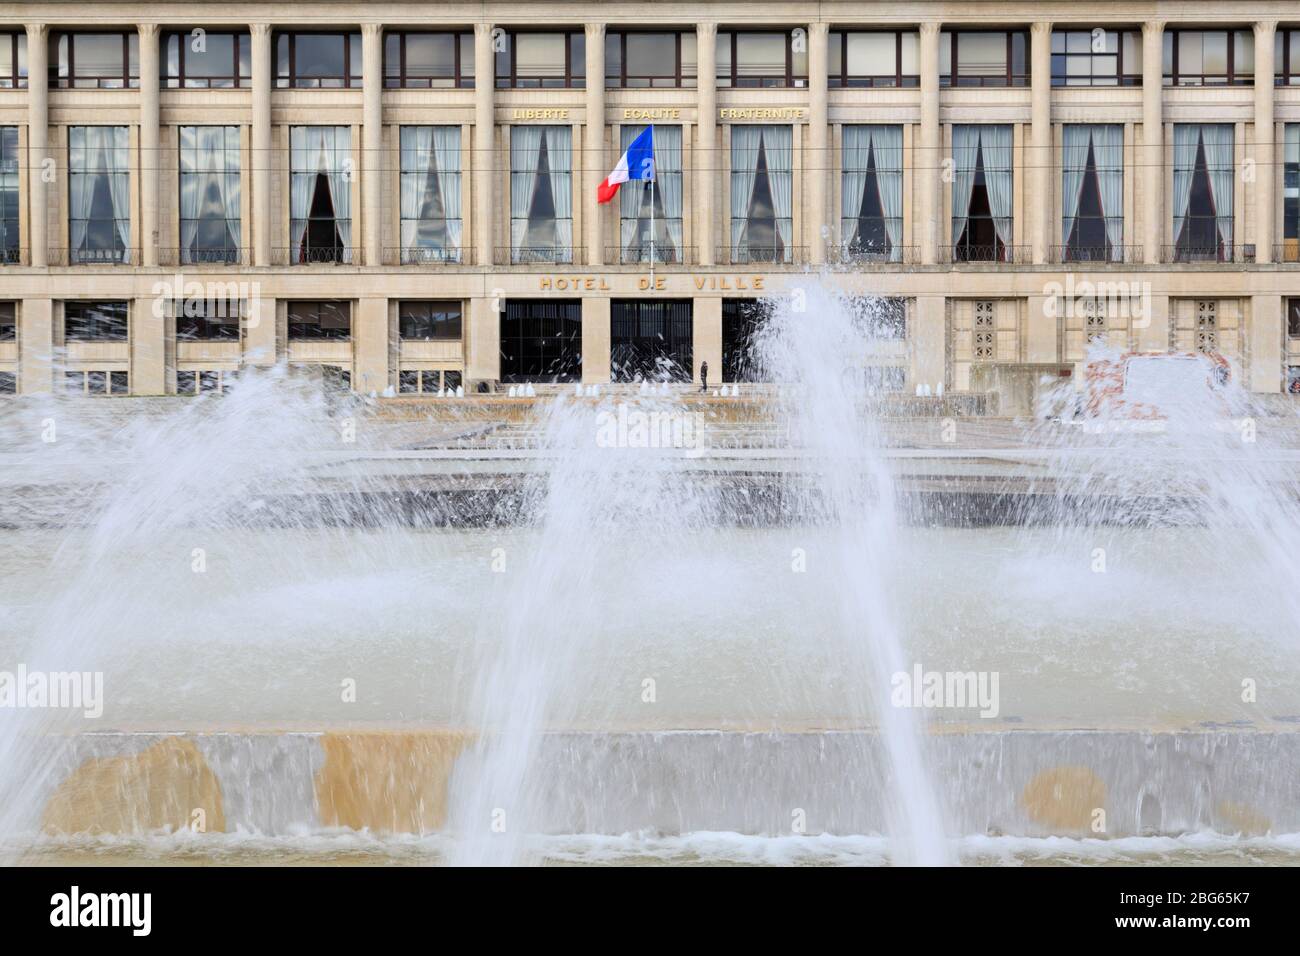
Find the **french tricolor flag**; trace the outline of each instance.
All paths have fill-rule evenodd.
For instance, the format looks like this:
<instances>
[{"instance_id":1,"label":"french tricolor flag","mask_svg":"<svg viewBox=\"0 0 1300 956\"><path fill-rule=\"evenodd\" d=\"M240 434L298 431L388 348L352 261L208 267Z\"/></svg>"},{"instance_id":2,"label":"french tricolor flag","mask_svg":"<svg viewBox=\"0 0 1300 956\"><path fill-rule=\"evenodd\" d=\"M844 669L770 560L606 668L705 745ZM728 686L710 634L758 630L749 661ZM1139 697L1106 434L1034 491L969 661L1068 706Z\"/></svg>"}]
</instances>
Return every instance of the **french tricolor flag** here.
<instances>
[{"instance_id":1,"label":"french tricolor flag","mask_svg":"<svg viewBox=\"0 0 1300 956\"><path fill-rule=\"evenodd\" d=\"M602 204L607 203L616 196L621 184L630 181L651 181L655 180L653 144L653 125L648 127L632 142L613 170L598 187L598 203Z\"/></svg>"}]
</instances>

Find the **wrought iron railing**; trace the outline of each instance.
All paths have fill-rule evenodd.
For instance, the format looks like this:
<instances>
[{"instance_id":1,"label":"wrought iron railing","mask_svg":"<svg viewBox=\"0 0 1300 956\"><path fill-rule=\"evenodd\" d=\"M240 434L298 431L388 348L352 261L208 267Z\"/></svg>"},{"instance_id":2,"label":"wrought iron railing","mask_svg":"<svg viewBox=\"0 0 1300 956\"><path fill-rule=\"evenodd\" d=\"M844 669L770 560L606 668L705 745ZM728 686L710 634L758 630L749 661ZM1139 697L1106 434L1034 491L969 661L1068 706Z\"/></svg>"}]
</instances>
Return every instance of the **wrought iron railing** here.
<instances>
[{"instance_id":1,"label":"wrought iron railing","mask_svg":"<svg viewBox=\"0 0 1300 956\"><path fill-rule=\"evenodd\" d=\"M496 247L494 251L494 265L546 264L578 264L585 261L585 248L570 246L513 246L509 247Z\"/></svg>"}]
</instances>

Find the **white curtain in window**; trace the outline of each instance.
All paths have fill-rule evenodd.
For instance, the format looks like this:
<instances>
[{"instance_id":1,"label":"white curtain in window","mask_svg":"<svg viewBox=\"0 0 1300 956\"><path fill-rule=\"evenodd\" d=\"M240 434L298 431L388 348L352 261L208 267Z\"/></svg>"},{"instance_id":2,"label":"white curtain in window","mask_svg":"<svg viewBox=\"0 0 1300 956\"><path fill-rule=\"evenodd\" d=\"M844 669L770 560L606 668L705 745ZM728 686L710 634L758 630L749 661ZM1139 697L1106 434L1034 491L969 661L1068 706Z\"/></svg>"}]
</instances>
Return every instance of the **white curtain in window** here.
<instances>
[{"instance_id":1,"label":"white curtain in window","mask_svg":"<svg viewBox=\"0 0 1300 956\"><path fill-rule=\"evenodd\" d=\"M1173 208L1174 240L1181 235L1189 208L1193 173L1201 127L1194 124L1175 124L1174 131Z\"/></svg>"},{"instance_id":2,"label":"white curtain in window","mask_svg":"<svg viewBox=\"0 0 1300 956\"><path fill-rule=\"evenodd\" d=\"M402 234L401 239L403 250L411 250L415 245L415 240L422 212L422 205L430 163L436 160L433 148L434 128L426 126L402 126L400 137L400 168L402 173L401 204Z\"/></svg>"},{"instance_id":3,"label":"white curtain in window","mask_svg":"<svg viewBox=\"0 0 1300 956\"><path fill-rule=\"evenodd\" d=\"M197 236L201 206L202 184L203 177L201 170L203 165L201 157L196 157L198 135L196 127L180 127L182 174L180 180L181 247L183 251L191 249Z\"/></svg>"},{"instance_id":4,"label":"white curtain in window","mask_svg":"<svg viewBox=\"0 0 1300 956\"><path fill-rule=\"evenodd\" d=\"M189 176L182 180L182 216L185 220L182 236L182 248L190 251L197 233L204 199L213 188L220 200L220 215L224 226L229 219L238 218L237 207L235 216L231 216L231 199L226 190L226 145L227 127L192 127L191 143L196 163Z\"/></svg>"},{"instance_id":5,"label":"white curtain in window","mask_svg":"<svg viewBox=\"0 0 1300 956\"><path fill-rule=\"evenodd\" d=\"M952 200L952 240L954 244L960 239L966 228L980 149L980 127L972 125L954 125L952 129L954 174Z\"/></svg>"},{"instance_id":6,"label":"white curtain in window","mask_svg":"<svg viewBox=\"0 0 1300 956\"><path fill-rule=\"evenodd\" d=\"M1112 247L1111 256L1116 261L1123 261L1124 222L1123 217L1123 126L1116 124L1095 125L1091 128L1094 157L1103 212L1105 219L1107 238Z\"/></svg>"},{"instance_id":7,"label":"white curtain in window","mask_svg":"<svg viewBox=\"0 0 1300 956\"><path fill-rule=\"evenodd\" d=\"M460 170L461 160L461 129L457 126L439 126L433 128L433 149L446 220L448 244L455 253L459 255L462 239L462 199Z\"/></svg>"},{"instance_id":8,"label":"white curtain in window","mask_svg":"<svg viewBox=\"0 0 1300 956\"><path fill-rule=\"evenodd\" d=\"M301 247L308 221L314 187L325 147L327 127L292 127L291 132L291 194L290 198L292 229L291 244L295 256Z\"/></svg>"},{"instance_id":9,"label":"white curtain in window","mask_svg":"<svg viewBox=\"0 0 1300 956\"><path fill-rule=\"evenodd\" d=\"M1008 125L991 125L982 127L980 131L980 140L988 198L996 232L1003 244L1010 245L1013 237L1012 144L1012 127Z\"/></svg>"},{"instance_id":10,"label":"white curtain in window","mask_svg":"<svg viewBox=\"0 0 1300 956\"><path fill-rule=\"evenodd\" d=\"M792 258L792 181L793 135L791 126L774 126L763 129L763 141L767 163L777 229L787 259Z\"/></svg>"},{"instance_id":11,"label":"white curtain in window","mask_svg":"<svg viewBox=\"0 0 1300 956\"><path fill-rule=\"evenodd\" d=\"M1062 245L1069 243L1076 219L1086 172L1086 166L1089 144L1093 142L1093 126L1070 124L1063 127L1062 220Z\"/></svg>"},{"instance_id":12,"label":"white curtain in window","mask_svg":"<svg viewBox=\"0 0 1300 956\"><path fill-rule=\"evenodd\" d=\"M511 240L513 249L518 250L522 245L527 231L529 209L535 185L541 146L545 131L544 127L516 125L510 128L511 178Z\"/></svg>"},{"instance_id":13,"label":"white curtain in window","mask_svg":"<svg viewBox=\"0 0 1300 956\"><path fill-rule=\"evenodd\" d=\"M667 231L675 256L680 259L683 239L682 218L683 212L682 131L680 126L664 126L655 128L654 156L657 184L663 205Z\"/></svg>"},{"instance_id":14,"label":"white curtain in window","mask_svg":"<svg viewBox=\"0 0 1300 956\"><path fill-rule=\"evenodd\" d=\"M127 127L101 127L101 147L107 155L111 198L114 218L119 240L124 250L124 261L130 261L130 196L129 191Z\"/></svg>"},{"instance_id":15,"label":"white curtain in window","mask_svg":"<svg viewBox=\"0 0 1300 956\"><path fill-rule=\"evenodd\" d=\"M1234 145L1233 127L1229 124L1210 124L1201 126L1208 172L1214 199L1218 235L1223 242L1230 245L1233 241Z\"/></svg>"},{"instance_id":16,"label":"white curtain in window","mask_svg":"<svg viewBox=\"0 0 1300 956\"><path fill-rule=\"evenodd\" d=\"M350 142L350 130L345 127L325 128L328 147L322 154L333 207L336 225L343 247L348 250L352 249L351 198L351 178L345 175L345 160L349 158Z\"/></svg>"},{"instance_id":17,"label":"white curtain in window","mask_svg":"<svg viewBox=\"0 0 1300 956\"><path fill-rule=\"evenodd\" d=\"M546 135L552 193L554 201L556 217L556 242L561 249L569 249L572 245L572 174L571 128L567 127L554 126L546 128Z\"/></svg>"},{"instance_id":18,"label":"white curtain in window","mask_svg":"<svg viewBox=\"0 0 1300 956\"><path fill-rule=\"evenodd\" d=\"M750 202L754 189L762 127L739 125L731 127L731 243L733 250L739 248L743 242Z\"/></svg>"},{"instance_id":19,"label":"white curtain in window","mask_svg":"<svg viewBox=\"0 0 1300 956\"><path fill-rule=\"evenodd\" d=\"M857 225L868 178L867 172L872 143L871 126L845 125L843 129L842 160L841 206L842 232L841 241L847 247L855 237Z\"/></svg>"},{"instance_id":20,"label":"white curtain in window","mask_svg":"<svg viewBox=\"0 0 1300 956\"><path fill-rule=\"evenodd\" d=\"M900 262L902 257L902 245L903 165L902 161L903 143L903 131L901 126L893 125L870 126L877 179L885 222L887 236L891 246L891 258Z\"/></svg>"},{"instance_id":21,"label":"white curtain in window","mask_svg":"<svg viewBox=\"0 0 1300 956\"><path fill-rule=\"evenodd\" d=\"M76 127L69 130L69 142L71 155L72 171L79 174L70 177L70 237L71 249L75 252L81 252L86 241L88 222L93 206L94 189L96 178L102 172L93 164L98 154L90 149L90 135L94 127Z\"/></svg>"}]
</instances>

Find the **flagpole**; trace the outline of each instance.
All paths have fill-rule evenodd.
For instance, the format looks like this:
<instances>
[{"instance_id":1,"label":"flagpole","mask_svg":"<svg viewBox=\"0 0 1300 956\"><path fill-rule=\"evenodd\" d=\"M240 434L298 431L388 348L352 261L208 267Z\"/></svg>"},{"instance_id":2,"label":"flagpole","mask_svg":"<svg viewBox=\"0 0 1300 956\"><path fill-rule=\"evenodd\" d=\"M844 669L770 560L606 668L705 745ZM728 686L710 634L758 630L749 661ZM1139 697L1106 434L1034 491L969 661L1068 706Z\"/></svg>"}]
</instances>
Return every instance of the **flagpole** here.
<instances>
[{"instance_id":1,"label":"flagpole","mask_svg":"<svg viewBox=\"0 0 1300 956\"><path fill-rule=\"evenodd\" d=\"M651 124L651 164L650 195L651 213L650 222L651 226L650 249L651 254L650 273L650 280L651 291L654 291L655 245L655 214L654 189L657 173L654 162L653 143L653 124Z\"/></svg>"}]
</instances>

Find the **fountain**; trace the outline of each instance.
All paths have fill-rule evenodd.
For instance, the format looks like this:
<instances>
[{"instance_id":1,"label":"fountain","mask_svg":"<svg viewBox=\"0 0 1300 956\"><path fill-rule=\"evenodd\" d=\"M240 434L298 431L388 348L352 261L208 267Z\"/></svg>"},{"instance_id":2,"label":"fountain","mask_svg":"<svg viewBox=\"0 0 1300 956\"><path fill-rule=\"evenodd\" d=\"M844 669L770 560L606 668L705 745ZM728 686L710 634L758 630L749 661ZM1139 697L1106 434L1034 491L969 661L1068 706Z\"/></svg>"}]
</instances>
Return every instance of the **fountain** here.
<instances>
[{"instance_id":1,"label":"fountain","mask_svg":"<svg viewBox=\"0 0 1300 956\"><path fill-rule=\"evenodd\" d=\"M511 387L511 395L406 404L327 394L290 369L248 370L227 396L124 401L35 396L0 403L0 672L100 674L102 715L90 708L0 706L0 843L10 860L151 859L480 863L593 862L888 863L1284 860L1300 854L1295 789L1300 780L1300 666L1294 645L1300 590L1287 545L1298 538L1293 417L1231 387L1206 395L1155 385L1163 430L1134 433L1106 413L1075 419L1071 395L1035 426L978 420L888 416L891 401L923 411L948 399L887 395L856 372L876 335L872 303L839 298L810 278L800 293L776 301L751 356L758 383L708 396L647 386Z\"/></svg>"}]
</instances>

